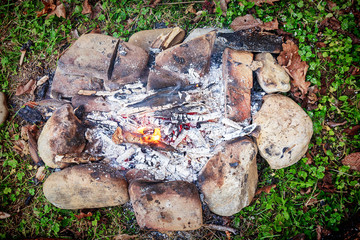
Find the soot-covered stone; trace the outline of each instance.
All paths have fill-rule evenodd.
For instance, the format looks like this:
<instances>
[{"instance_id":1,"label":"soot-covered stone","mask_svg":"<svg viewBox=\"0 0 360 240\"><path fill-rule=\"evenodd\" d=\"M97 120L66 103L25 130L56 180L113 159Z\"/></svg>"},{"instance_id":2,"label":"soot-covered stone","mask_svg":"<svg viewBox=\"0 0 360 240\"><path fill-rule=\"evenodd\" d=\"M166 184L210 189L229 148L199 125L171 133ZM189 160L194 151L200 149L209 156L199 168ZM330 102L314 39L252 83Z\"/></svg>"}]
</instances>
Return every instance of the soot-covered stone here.
<instances>
[{"instance_id":1,"label":"soot-covered stone","mask_svg":"<svg viewBox=\"0 0 360 240\"><path fill-rule=\"evenodd\" d=\"M195 185L184 181L160 182L152 182L141 180L135 180L130 184L129 191L131 202L134 208L136 219L140 227L143 228L160 231L181 231L194 230L200 228L202 225L202 209L199 195Z\"/></svg>"},{"instance_id":2,"label":"soot-covered stone","mask_svg":"<svg viewBox=\"0 0 360 240\"><path fill-rule=\"evenodd\" d=\"M48 177L44 183L43 189L45 197L54 205L59 208L66 209L75 209L94 208L107 207L121 205L127 202L129 198L127 189L128 185L123 176L117 171L106 165L96 163L98 164L87 164L70 167L58 172L54 172Z\"/></svg>"},{"instance_id":3,"label":"soot-covered stone","mask_svg":"<svg viewBox=\"0 0 360 240\"><path fill-rule=\"evenodd\" d=\"M253 117L253 122L260 126L260 132L256 140L259 151L261 155L269 164L272 169L280 169L294 164L301 159L308 149L308 145L311 139L313 132L313 125L311 120L304 110L291 99L288 97L278 94L270 94L272 95L267 95L263 98L264 102L259 112L256 113Z\"/></svg>"},{"instance_id":4,"label":"soot-covered stone","mask_svg":"<svg viewBox=\"0 0 360 240\"><path fill-rule=\"evenodd\" d=\"M56 110L46 123L42 130L38 140L38 148L39 154L42 159L46 165L52 168L62 168L67 166L69 164L61 162L61 160L57 161L56 155L61 155L73 153L76 154L80 154L83 150L85 146L85 129L81 122L74 114L72 106L67 104Z\"/></svg>"},{"instance_id":5,"label":"soot-covered stone","mask_svg":"<svg viewBox=\"0 0 360 240\"><path fill-rule=\"evenodd\" d=\"M230 216L238 212L243 208L249 205L254 196L257 185L258 177L256 161L257 148L255 144L251 139L246 137L240 140L233 141L226 144L223 150L209 160L208 162L199 174L199 182L200 188L211 211L222 216Z\"/></svg>"}]
</instances>

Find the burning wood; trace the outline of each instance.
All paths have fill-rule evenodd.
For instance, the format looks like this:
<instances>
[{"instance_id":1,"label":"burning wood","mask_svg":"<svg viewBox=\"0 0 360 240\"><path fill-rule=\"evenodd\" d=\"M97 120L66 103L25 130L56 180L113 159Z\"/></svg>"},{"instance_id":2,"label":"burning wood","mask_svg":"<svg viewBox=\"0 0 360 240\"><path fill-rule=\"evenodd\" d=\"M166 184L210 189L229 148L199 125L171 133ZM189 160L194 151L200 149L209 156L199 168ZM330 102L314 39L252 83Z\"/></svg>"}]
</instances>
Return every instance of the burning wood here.
<instances>
[{"instance_id":1,"label":"burning wood","mask_svg":"<svg viewBox=\"0 0 360 240\"><path fill-rule=\"evenodd\" d=\"M117 144L128 143L130 143L142 146L148 146L156 150L171 151L176 151L173 147L161 141L161 133L159 128L154 129L152 134L150 134L151 130L144 127L139 128L137 133L130 132L128 131L123 131L119 126L115 131L112 137L113 142Z\"/></svg>"}]
</instances>

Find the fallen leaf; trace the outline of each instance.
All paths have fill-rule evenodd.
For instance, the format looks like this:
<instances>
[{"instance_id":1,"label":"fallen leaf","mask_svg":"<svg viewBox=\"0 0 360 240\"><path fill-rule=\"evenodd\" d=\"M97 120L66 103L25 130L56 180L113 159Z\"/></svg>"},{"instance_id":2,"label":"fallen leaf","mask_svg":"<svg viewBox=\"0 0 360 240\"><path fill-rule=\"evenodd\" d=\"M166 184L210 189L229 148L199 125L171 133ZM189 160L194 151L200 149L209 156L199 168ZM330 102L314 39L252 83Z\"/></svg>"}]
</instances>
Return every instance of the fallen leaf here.
<instances>
[{"instance_id":1,"label":"fallen leaf","mask_svg":"<svg viewBox=\"0 0 360 240\"><path fill-rule=\"evenodd\" d=\"M138 235L134 235L122 234L118 234L120 235L114 236L113 240L127 240L134 239L138 237Z\"/></svg>"},{"instance_id":2,"label":"fallen leaf","mask_svg":"<svg viewBox=\"0 0 360 240\"><path fill-rule=\"evenodd\" d=\"M261 20L260 19L256 19L250 14L246 14L248 15L238 17L234 19L230 26L234 31L238 31L243 30L250 29L252 28L261 26L263 24Z\"/></svg>"},{"instance_id":3,"label":"fallen leaf","mask_svg":"<svg viewBox=\"0 0 360 240\"><path fill-rule=\"evenodd\" d=\"M335 188L332 182L332 174L329 172L325 172L325 174L324 178L317 183L317 187L325 192L333 193L335 192Z\"/></svg>"},{"instance_id":4,"label":"fallen leaf","mask_svg":"<svg viewBox=\"0 0 360 240\"><path fill-rule=\"evenodd\" d=\"M91 214L93 213L89 212L86 214L82 212L81 211L79 215L74 215L78 220L82 220L81 219L86 217L90 217L93 215Z\"/></svg>"},{"instance_id":5,"label":"fallen leaf","mask_svg":"<svg viewBox=\"0 0 360 240\"><path fill-rule=\"evenodd\" d=\"M196 14L197 11L194 9L194 4L190 4L186 9L185 14L191 13Z\"/></svg>"},{"instance_id":6,"label":"fallen leaf","mask_svg":"<svg viewBox=\"0 0 360 240\"><path fill-rule=\"evenodd\" d=\"M318 48L325 48L326 46L327 45L323 42L317 42L316 45Z\"/></svg>"},{"instance_id":7,"label":"fallen leaf","mask_svg":"<svg viewBox=\"0 0 360 240\"><path fill-rule=\"evenodd\" d=\"M301 233L296 235L291 239L294 240L305 240L306 239L306 235L303 233Z\"/></svg>"},{"instance_id":8,"label":"fallen leaf","mask_svg":"<svg viewBox=\"0 0 360 240\"><path fill-rule=\"evenodd\" d=\"M291 82L295 92L298 88L301 92L300 99L304 99L310 85L310 82L305 81L306 74L309 67L307 63L301 60L301 58L298 52L298 48L296 44L291 40L287 40L283 45L283 50L280 54L277 59L279 64L284 67L286 71L292 78Z\"/></svg>"},{"instance_id":9,"label":"fallen leaf","mask_svg":"<svg viewBox=\"0 0 360 240\"><path fill-rule=\"evenodd\" d=\"M16 152L22 157L29 154L30 153L29 151L29 147L27 143L24 140L20 139L22 140L18 140L14 141L14 145L13 147Z\"/></svg>"},{"instance_id":10,"label":"fallen leaf","mask_svg":"<svg viewBox=\"0 0 360 240\"><path fill-rule=\"evenodd\" d=\"M300 192L302 195L309 194L311 193L312 189L310 186L309 188L305 189L301 189Z\"/></svg>"},{"instance_id":11,"label":"fallen leaf","mask_svg":"<svg viewBox=\"0 0 360 240\"><path fill-rule=\"evenodd\" d=\"M268 22L264 23L259 27L263 30L267 30L268 31L273 30L277 30L279 25L277 18L273 19L275 20Z\"/></svg>"},{"instance_id":12,"label":"fallen leaf","mask_svg":"<svg viewBox=\"0 0 360 240\"><path fill-rule=\"evenodd\" d=\"M350 129L350 127L344 130L344 134L345 133L349 136L353 136L358 134L360 130L360 125L355 125L354 127L353 125Z\"/></svg>"},{"instance_id":13,"label":"fallen leaf","mask_svg":"<svg viewBox=\"0 0 360 240\"><path fill-rule=\"evenodd\" d=\"M0 212L0 219L5 219L10 217L11 215L5 212Z\"/></svg>"},{"instance_id":14,"label":"fallen leaf","mask_svg":"<svg viewBox=\"0 0 360 240\"><path fill-rule=\"evenodd\" d=\"M93 30L89 33L94 33L101 34L101 30L98 24L94 29L91 29Z\"/></svg>"},{"instance_id":15,"label":"fallen leaf","mask_svg":"<svg viewBox=\"0 0 360 240\"><path fill-rule=\"evenodd\" d=\"M308 153L307 151L306 156L308 159L305 164L309 165L313 163L313 158L309 152Z\"/></svg>"},{"instance_id":16,"label":"fallen leaf","mask_svg":"<svg viewBox=\"0 0 360 240\"><path fill-rule=\"evenodd\" d=\"M267 3L271 5L275 5L272 3L280 0L249 0L249 2L253 2L255 5L260 6L262 5L260 4Z\"/></svg>"},{"instance_id":17,"label":"fallen leaf","mask_svg":"<svg viewBox=\"0 0 360 240\"><path fill-rule=\"evenodd\" d=\"M40 182L45 178L46 172L45 166L40 166L42 167L39 167L35 176L35 178L38 179L36 180Z\"/></svg>"},{"instance_id":18,"label":"fallen leaf","mask_svg":"<svg viewBox=\"0 0 360 240\"><path fill-rule=\"evenodd\" d=\"M330 10L331 10L337 6L336 3L335 3L331 1L327 1L327 5L329 9Z\"/></svg>"},{"instance_id":19,"label":"fallen leaf","mask_svg":"<svg viewBox=\"0 0 360 240\"><path fill-rule=\"evenodd\" d=\"M24 105L24 106L28 106L32 108L34 108L37 104L37 103L33 101L28 101L30 102L26 102Z\"/></svg>"},{"instance_id":20,"label":"fallen leaf","mask_svg":"<svg viewBox=\"0 0 360 240\"><path fill-rule=\"evenodd\" d=\"M255 195L257 195L263 192L268 193L270 193L271 189L276 187L277 186L276 184L272 184L272 185L265 186L261 188L256 191Z\"/></svg>"},{"instance_id":21,"label":"fallen leaf","mask_svg":"<svg viewBox=\"0 0 360 240\"><path fill-rule=\"evenodd\" d=\"M357 171L360 171L360 152L356 152L348 155L342 160L342 164L345 165L350 166L350 169Z\"/></svg>"},{"instance_id":22,"label":"fallen leaf","mask_svg":"<svg viewBox=\"0 0 360 240\"><path fill-rule=\"evenodd\" d=\"M90 5L88 0L85 0L83 4L83 9L81 13L84 14L91 14L92 12L92 10L91 5Z\"/></svg>"},{"instance_id":23,"label":"fallen leaf","mask_svg":"<svg viewBox=\"0 0 360 240\"><path fill-rule=\"evenodd\" d=\"M65 18L66 18L66 10L64 5L62 4L61 4L57 6L55 10L48 14L48 17L47 15L46 19L53 15L55 15L60 18L60 17Z\"/></svg>"},{"instance_id":24,"label":"fallen leaf","mask_svg":"<svg viewBox=\"0 0 360 240\"><path fill-rule=\"evenodd\" d=\"M202 5L202 8L205 12L206 10L209 14L213 14L215 11L215 3L213 1L205 0Z\"/></svg>"},{"instance_id":25,"label":"fallen leaf","mask_svg":"<svg viewBox=\"0 0 360 240\"><path fill-rule=\"evenodd\" d=\"M305 97L304 101L302 101L302 107L307 109L308 110L313 110L317 108L318 98L316 94L317 93L319 92L318 88L315 84L314 86L308 88L308 93ZM301 93L299 96L300 100L301 98Z\"/></svg>"},{"instance_id":26,"label":"fallen leaf","mask_svg":"<svg viewBox=\"0 0 360 240\"><path fill-rule=\"evenodd\" d=\"M25 85L21 85L17 87L15 95L17 96L27 93L31 93L32 91L32 95L36 88L36 81L32 79L26 83Z\"/></svg>"},{"instance_id":27,"label":"fallen leaf","mask_svg":"<svg viewBox=\"0 0 360 240\"><path fill-rule=\"evenodd\" d=\"M24 140L28 140L28 134L31 133L35 138L36 139L38 138L39 132L39 128L35 125L24 125L26 126L22 126L21 131L21 138Z\"/></svg>"},{"instance_id":28,"label":"fallen leaf","mask_svg":"<svg viewBox=\"0 0 360 240\"><path fill-rule=\"evenodd\" d=\"M54 0L42 0L43 5L44 3L44 8L39 12L35 12L37 13L37 17L39 17L43 15L47 14L55 10L57 6L56 5L55 3L54 5Z\"/></svg>"}]
</instances>

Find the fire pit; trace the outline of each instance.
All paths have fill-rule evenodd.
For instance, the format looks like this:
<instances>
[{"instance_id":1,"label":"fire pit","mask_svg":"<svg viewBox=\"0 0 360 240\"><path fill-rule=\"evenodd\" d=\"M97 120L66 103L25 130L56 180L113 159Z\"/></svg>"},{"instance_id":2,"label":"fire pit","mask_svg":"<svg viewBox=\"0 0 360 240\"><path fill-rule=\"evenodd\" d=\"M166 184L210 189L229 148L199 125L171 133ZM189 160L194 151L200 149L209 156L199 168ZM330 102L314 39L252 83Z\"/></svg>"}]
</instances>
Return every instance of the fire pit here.
<instances>
[{"instance_id":1,"label":"fire pit","mask_svg":"<svg viewBox=\"0 0 360 240\"><path fill-rule=\"evenodd\" d=\"M206 32L199 36L190 35L183 43L184 31L178 28L146 31L146 42L139 36L145 32L134 34L127 43L109 36L93 34L82 35L59 60L51 91L52 102L59 106L44 126L38 141L39 155L50 168L62 169L51 174L44 184L44 194L51 203L60 208L75 209L113 206L126 203L130 198L138 223L142 227L161 231L198 229L202 224L202 207L199 192L212 212L224 216L233 215L251 202L257 186L257 176L256 156L258 151L273 169L282 168L296 163L306 151L312 134L312 121L297 104L284 95L267 93L285 92L290 90L290 78L272 55L281 52L282 37L254 33L201 30Z\"/></svg>"}]
</instances>

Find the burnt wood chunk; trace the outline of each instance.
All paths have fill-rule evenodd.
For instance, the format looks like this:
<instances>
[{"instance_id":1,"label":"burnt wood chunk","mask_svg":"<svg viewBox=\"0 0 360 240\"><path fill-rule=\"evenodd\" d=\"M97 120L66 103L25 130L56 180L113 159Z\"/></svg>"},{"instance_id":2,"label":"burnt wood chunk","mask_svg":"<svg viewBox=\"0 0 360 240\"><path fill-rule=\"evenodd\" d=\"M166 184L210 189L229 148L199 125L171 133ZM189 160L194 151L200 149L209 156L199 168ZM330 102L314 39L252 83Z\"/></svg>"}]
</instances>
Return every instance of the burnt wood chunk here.
<instances>
[{"instance_id":1,"label":"burnt wood chunk","mask_svg":"<svg viewBox=\"0 0 360 240\"><path fill-rule=\"evenodd\" d=\"M234 121L241 122L251 117L251 89L253 85L253 73L250 67L253 60L253 54L248 52L234 50L226 48L223 54L223 80L225 81L226 101L226 116Z\"/></svg>"},{"instance_id":2,"label":"burnt wood chunk","mask_svg":"<svg viewBox=\"0 0 360 240\"><path fill-rule=\"evenodd\" d=\"M209 71L211 54L213 49L216 35L214 31L209 33L168 49L158 54L155 60L155 68L150 72L148 80L148 89L157 89L172 86L182 86L187 85L190 74L193 75L204 76Z\"/></svg>"},{"instance_id":3,"label":"burnt wood chunk","mask_svg":"<svg viewBox=\"0 0 360 240\"><path fill-rule=\"evenodd\" d=\"M106 112L107 112L111 111L111 107L109 103L103 97L91 96L87 96L77 95L72 98L72 104L74 108L77 108L81 106L84 106L85 110L86 113L95 111Z\"/></svg>"},{"instance_id":4,"label":"burnt wood chunk","mask_svg":"<svg viewBox=\"0 0 360 240\"><path fill-rule=\"evenodd\" d=\"M283 41L281 36L271 35L254 32L250 33L246 31L240 31L233 33L220 33L222 32L217 33L217 43L224 46L232 49L253 52L262 52L279 53L282 49L282 43Z\"/></svg>"}]
</instances>

